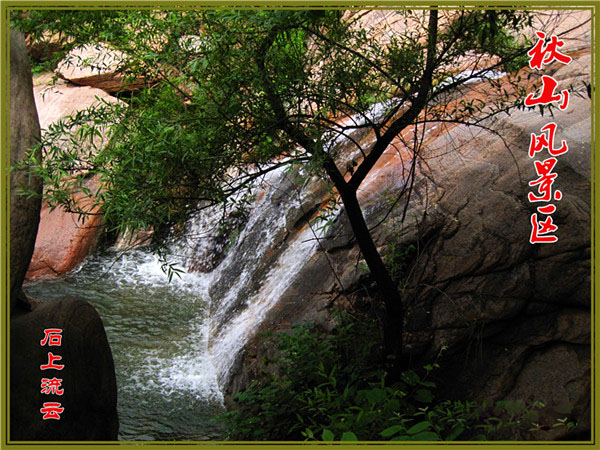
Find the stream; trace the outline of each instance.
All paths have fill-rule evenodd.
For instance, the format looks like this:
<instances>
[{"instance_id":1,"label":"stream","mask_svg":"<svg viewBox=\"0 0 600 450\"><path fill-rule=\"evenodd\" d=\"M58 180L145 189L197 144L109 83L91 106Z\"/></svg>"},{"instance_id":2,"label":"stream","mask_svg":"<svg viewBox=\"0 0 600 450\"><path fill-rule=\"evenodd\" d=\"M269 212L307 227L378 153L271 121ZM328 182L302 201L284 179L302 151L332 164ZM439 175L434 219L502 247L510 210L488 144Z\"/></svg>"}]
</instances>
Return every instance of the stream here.
<instances>
[{"instance_id":1,"label":"stream","mask_svg":"<svg viewBox=\"0 0 600 450\"><path fill-rule=\"evenodd\" d=\"M77 296L86 300L96 308L102 318L113 354L118 388L119 440L176 440L181 441L222 440L221 426L213 421L214 417L224 411L222 395L218 387L216 373L208 353L208 311L206 274L183 274L169 283L156 257L141 250L119 252L113 249L91 256L76 271L61 279L29 282L24 289L29 296L44 301L67 295Z\"/></svg>"},{"instance_id":2,"label":"stream","mask_svg":"<svg viewBox=\"0 0 600 450\"><path fill-rule=\"evenodd\" d=\"M118 386L119 440L191 441L223 440L222 426L213 419L224 411L222 390L241 350L271 309L291 285L317 250L321 218L308 227L303 216L321 202L327 187L316 178L301 190L295 187L289 172L280 168L269 173L253 187L254 198L248 207L246 221L222 243L218 238L219 215L216 210L206 210L192 220L185 236L170 243L168 261L183 270L181 277L173 276L170 284L157 257L142 248L124 251L113 248L93 254L75 271L61 279L29 282L23 287L30 297L43 301L69 295L85 299L94 306L102 318L113 355ZM225 243L229 249L204 272L186 272L198 264L209 264L222 250ZM332 219L342 211L337 208Z\"/></svg>"},{"instance_id":3,"label":"stream","mask_svg":"<svg viewBox=\"0 0 600 450\"><path fill-rule=\"evenodd\" d=\"M226 385L239 353L272 308L291 286L316 253L329 228L322 224L336 221L343 210L336 204L327 213L311 218L330 196L328 185L319 178L302 172L302 168L276 167L251 184L249 203L243 206L244 222L232 224L224 240L219 237L220 206L204 210L191 219L185 235L169 243L168 261L182 269L181 278L173 276L170 283L157 257L142 248L124 251L113 248L93 254L75 271L60 279L27 282L24 289L28 296L45 302L66 295L82 298L95 307L103 321L115 364L118 391L119 439L130 441L185 441L224 440L222 426L213 419L224 411L222 388ZM336 151L342 167L358 155L350 140L341 135L329 137L328 151ZM358 127L352 135L357 138L365 131L359 126L366 117L383 114L387 104L376 104L364 115L345 119Z\"/></svg>"}]
</instances>

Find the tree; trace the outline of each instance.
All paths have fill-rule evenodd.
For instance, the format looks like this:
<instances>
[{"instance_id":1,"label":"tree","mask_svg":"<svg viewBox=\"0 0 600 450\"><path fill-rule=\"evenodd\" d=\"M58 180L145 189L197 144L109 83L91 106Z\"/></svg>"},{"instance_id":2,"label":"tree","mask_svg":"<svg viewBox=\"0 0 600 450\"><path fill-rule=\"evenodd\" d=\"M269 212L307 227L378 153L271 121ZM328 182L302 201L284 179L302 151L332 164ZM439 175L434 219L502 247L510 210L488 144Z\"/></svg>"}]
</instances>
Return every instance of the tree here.
<instances>
[{"instance_id":1,"label":"tree","mask_svg":"<svg viewBox=\"0 0 600 450\"><path fill-rule=\"evenodd\" d=\"M99 175L103 187L91 195L109 224L120 230L153 227L156 239L175 224L181 224L201 207L224 201L258 177L281 165L301 163L330 180L340 197L359 246L384 302L386 314L384 328L385 354L402 356L403 300L374 243L357 198L358 189L390 143L408 127L435 121L467 123L484 127L483 120L520 105L526 89L517 74L501 82L496 79L499 71L513 73L526 64L525 52L530 43L518 39L519 31L531 24L531 15L522 11L468 9L397 11L407 30L400 34L377 35L340 11L283 10L113 11L104 13L74 12L60 14L36 11L13 16L15 24L36 38L49 31L66 33L78 43L105 41L125 54L121 70L131 81L142 76L153 85L127 99L127 104L103 104L57 125L48 132L44 141L45 159L33 162L46 182L45 195L50 202L80 212L67 194L80 189L86 176ZM377 139L367 148L353 141L362 156L355 168L341 167L334 139L339 136L348 136L359 128L373 132ZM78 139L93 141L101 127L110 126L108 145L83 155L76 146L61 145L68 130L75 129ZM485 80L485 96L462 95L482 85ZM379 102L379 114L373 114L373 105ZM81 13L81 23L72 18Z\"/></svg>"}]
</instances>

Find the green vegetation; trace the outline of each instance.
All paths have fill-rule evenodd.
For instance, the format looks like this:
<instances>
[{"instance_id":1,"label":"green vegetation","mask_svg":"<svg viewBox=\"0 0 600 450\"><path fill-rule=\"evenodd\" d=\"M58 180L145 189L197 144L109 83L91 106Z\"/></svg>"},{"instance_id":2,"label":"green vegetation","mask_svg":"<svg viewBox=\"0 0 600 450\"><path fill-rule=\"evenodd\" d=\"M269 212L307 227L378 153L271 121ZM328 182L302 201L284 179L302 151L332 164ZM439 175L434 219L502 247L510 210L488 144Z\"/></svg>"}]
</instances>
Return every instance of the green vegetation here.
<instances>
[{"instance_id":1,"label":"green vegetation","mask_svg":"<svg viewBox=\"0 0 600 450\"><path fill-rule=\"evenodd\" d=\"M396 12L406 31L379 35L375 29L364 29L342 11L310 10L38 11L12 12L11 24L29 34L31 42L40 42L56 34L68 46L104 42L123 54L120 71L128 82L143 79L147 85L124 103L105 103L67 118L49 129L42 142L44 159L29 161L45 184L44 197L50 203L84 215L90 211L74 203L70 194L79 190L91 196L86 208L99 207L108 227L118 232L152 229L157 252L172 229L184 230L190 215L210 205L229 201L263 175L283 165L303 163L307 179L316 174L331 182L342 202L358 244L380 294L387 315L383 323L384 354L396 357L398 370L407 366L403 357L403 300L372 238L356 193L389 144L403 131L413 126L415 154L425 122L449 122L483 126L483 120L521 105L526 89L517 73L498 82L497 71L514 71L525 65L528 42L514 37L531 22L531 15L523 11L464 9L453 10L403 10ZM340 164L339 148L331 143L337 138L347 138L357 131L371 132L375 139L366 143L351 139L362 158L349 168ZM100 190L91 193L83 184L89 176L99 177ZM403 192L403 202L410 201L411 188ZM376 109L372 103L383 101Z\"/></svg>"},{"instance_id":2,"label":"green vegetation","mask_svg":"<svg viewBox=\"0 0 600 450\"><path fill-rule=\"evenodd\" d=\"M544 406L540 403L525 404L521 401L497 402L493 405L479 405L468 401L446 400L438 398L435 376L440 367L436 362L426 366L421 371L404 371L398 381L391 383L380 363L381 347L375 337L379 334L373 320L353 320L348 314L341 314L332 335L320 333L310 324L297 325L291 333L265 336L273 341L281 355L276 361L262 361L268 366L275 364L278 370L264 373L260 384L255 383L235 397L238 408L221 416L230 438L236 440L289 440L434 441L502 439L515 438L515 433L539 428L537 409Z\"/></svg>"},{"instance_id":3,"label":"green vegetation","mask_svg":"<svg viewBox=\"0 0 600 450\"><path fill-rule=\"evenodd\" d=\"M379 255L356 194L391 142L408 129L415 138L406 140L416 159L426 124L436 122L492 127L491 119L520 106L527 88L517 71L527 63L526 52L532 43L515 37L531 23L531 15L519 10L404 10L396 12L407 31L380 35L373 29L360 28L344 11L279 10L67 11L12 11L11 25L28 34L31 42L49 46L54 37L59 50L37 61L36 71L52 67L71 47L103 41L123 55L119 70L126 83L144 81L145 86L117 103L103 102L52 125L42 140L44 159L31 158L28 167L45 180L44 198L51 204L84 215L97 207L112 233L152 229L155 249L160 253L170 233L184 230L190 216L214 204L225 204L223 211L243 211L250 198L244 194L256 179L282 166L302 166L305 181L317 174L332 186L332 201L323 207L325 215L333 210L333 201L342 203L386 314L381 321L341 319L333 334L323 335L309 325L298 326L291 334L271 336L280 352L276 371L237 396L239 408L223 416L232 439L303 440L461 440L494 439L517 431L540 429L536 410L540 403L504 402L488 405L438 398L437 363L409 371L403 343L404 307L402 285L419 245L390 243L387 255ZM334 143L339 137L351 141L359 157L348 166ZM221 230L234 243L242 216L224 223ZM407 187L393 204L402 207L410 202L414 168L405 183ZM90 199L85 208L73 202L72 193L85 192ZM98 191L90 191L83 183L92 176L101 181ZM171 278L179 270L165 260L165 270ZM371 133L373 139L350 139L357 132ZM575 426L564 418L553 426ZM326 231L333 221L320 225ZM507 72L500 81L497 73Z\"/></svg>"},{"instance_id":4,"label":"green vegetation","mask_svg":"<svg viewBox=\"0 0 600 450\"><path fill-rule=\"evenodd\" d=\"M395 242L388 243L388 245L384 253L384 260L392 278L401 290L404 286L405 278L408 274L407 272L412 262L416 257L417 249L416 245L412 243L408 244L399 244Z\"/></svg>"}]
</instances>

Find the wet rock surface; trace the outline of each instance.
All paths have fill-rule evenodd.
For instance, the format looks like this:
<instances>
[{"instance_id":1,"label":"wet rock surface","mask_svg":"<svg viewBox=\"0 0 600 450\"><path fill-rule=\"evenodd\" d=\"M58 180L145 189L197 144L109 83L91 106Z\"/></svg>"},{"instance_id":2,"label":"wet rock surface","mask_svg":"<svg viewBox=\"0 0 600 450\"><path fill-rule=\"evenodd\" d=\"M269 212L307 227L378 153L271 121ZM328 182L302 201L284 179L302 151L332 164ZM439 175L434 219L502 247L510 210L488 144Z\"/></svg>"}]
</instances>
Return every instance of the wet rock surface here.
<instances>
[{"instance_id":1,"label":"wet rock surface","mask_svg":"<svg viewBox=\"0 0 600 450\"><path fill-rule=\"evenodd\" d=\"M405 349L415 365L426 364L442 352L442 371L438 381L447 396L478 401L509 399L545 402L540 418L549 422L567 416L579 422L574 435L584 439L590 427L590 231L591 215L590 100L585 96L572 96L567 110L550 118L535 111L518 111L491 124L500 134L455 125L426 139L404 225L402 207L394 209L385 222L373 231L377 244L384 253L391 242L401 246L415 244L417 251L410 257L405 275ZM327 305L334 292L340 291L340 280L349 298L359 301L355 291L362 274L358 267L360 259L344 214L340 215L320 251L302 271L295 284L303 289L289 288L258 331L289 329L292 322L313 321L328 327ZM553 119L558 125L556 140L566 139L570 152L558 157L555 187L564 193L553 216L559 242L549 245L530 245L531 217L537 205L527 201L528 182L538 177L528 151L530 136ZM402 179L377 176L365 178L361 200L369 226L375 226L388 212L390 201L403 187ZM255 338L249 342L232 371L227 391L230 396L261 376L261 360L274 350ZM563 86L589 83L589 55L582 54L571 64L554 71ZM403 173L405 167L400 158L383 162L386 172ZM521 437L525 439L557 439L565 436L564 428L542 435ZM380 194L384 182L388 200ZM333 277L332 266L339 278Z\"/></svg>"}]
</instances>

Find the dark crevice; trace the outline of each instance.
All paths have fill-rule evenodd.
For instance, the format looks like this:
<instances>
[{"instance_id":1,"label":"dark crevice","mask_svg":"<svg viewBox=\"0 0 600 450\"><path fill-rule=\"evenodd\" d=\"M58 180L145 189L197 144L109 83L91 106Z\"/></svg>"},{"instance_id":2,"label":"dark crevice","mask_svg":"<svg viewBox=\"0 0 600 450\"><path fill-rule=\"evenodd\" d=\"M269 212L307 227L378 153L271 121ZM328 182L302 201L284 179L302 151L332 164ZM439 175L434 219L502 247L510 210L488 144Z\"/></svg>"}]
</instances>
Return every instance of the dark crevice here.
<instances>
[{"instance_id":1,"label":"dark crevice","mask_svg":"<svg viewBox=\"0 0 600 450\"><path fill-rule=\"evenodd\" d=\"M295 221L292 227L293 230L296 230L300 228L310 221L309 220L315 215L315 213L320 210L321 205L322 204L318 203L314 205L307 211L305 212L304 213L300 218Z\"/></svg>"}]
</instances>

